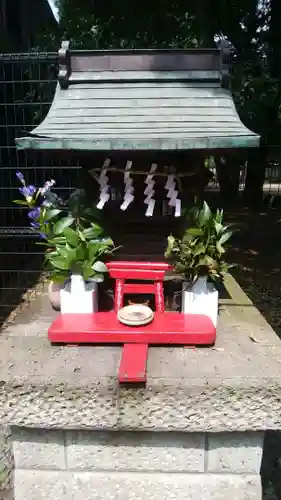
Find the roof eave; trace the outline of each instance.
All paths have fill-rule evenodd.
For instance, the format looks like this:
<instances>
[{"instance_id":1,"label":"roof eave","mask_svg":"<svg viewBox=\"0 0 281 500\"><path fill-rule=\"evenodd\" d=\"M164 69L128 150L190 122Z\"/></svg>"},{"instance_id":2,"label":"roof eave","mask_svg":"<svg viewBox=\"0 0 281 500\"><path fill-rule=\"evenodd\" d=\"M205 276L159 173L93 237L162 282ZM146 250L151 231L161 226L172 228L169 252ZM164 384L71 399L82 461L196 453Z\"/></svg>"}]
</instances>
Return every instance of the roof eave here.
<instances>
[{"instance_id":1,"label":"roof eave","mask_svg":"<svg viewBox=\"0 0 281 500\"><path fill-rule=\"evenodd\" d=\"M139 151L152 150L159 151L198 150L202 150L206 149L210 150L242 148L255 148L260 146L260 137L256 134L247 135L220 137L182 138L178 139L153 139L149 141L140 139L100 139L96 140L92 139L59 138L37 137L30 136L16 139L16 144L19 149L54 150L101 151Z\"/></svg>"},{"instance_id":2,"label":"roof eave","mask_svg":"<svg viewBox=\"0 0 281 500\"><path fill-rule=\"evenodd\" d=\"M28 135L16 139L16 144L19 149L96 151L148 151L210 150L259 147L260 138L244 126L237 115L233 101L228 90L230 53L229 47L207 51L203 50L163 51L129 51L101 52L69 51L69 42L64 41L59 52L59 73L57 89L52 106L45 120ZM83 115L83 109L97 109L102 114L103 107L114 117L104 124L102 118L98 128L96 119L84 122L90 126L79 127L80 120L77 108ZM168 112L164 112L159 124L151 125L151 120L147 119L147 127L132 120L130 110L132 106L138 110L137 117L142 109L148 108L147 115L148 119L159 108L168 108ZM98 98L99 86L106 83L112 91L116 81L124 85L127 80L131 83L131 97L125 89L124 95L113 96L108 105L102 93ZM170 91L173 85L169 83L169 91L159 96L159 88L155 98L155 89L166 81L175 83L188 82L185 91L177 99L176 92ZM221 116L232 117L225 126L218 124L212 127L207 119L205 124L204 116L212 111L217 122ZM151 82L152 91L133 93L139 82L144 83ZM122 116L128 116L128 125L118 127L118 109L123 106ZM198 115L202 120L192 120L190 113L200 107ZM173 112L178 126L172 126L176 121L171 119L171 126L168 118ZM192 85L198 86L198 93L192 94ZM73 116L66 116L65 109L71 113L74 108ZM208 94L206 82L211 88ZM185 111L181 118L181 111L184 107ZM90 90L90 96L83 96ZM101 99L101 104L96 102Z\"/></svg>"}]
</instances>

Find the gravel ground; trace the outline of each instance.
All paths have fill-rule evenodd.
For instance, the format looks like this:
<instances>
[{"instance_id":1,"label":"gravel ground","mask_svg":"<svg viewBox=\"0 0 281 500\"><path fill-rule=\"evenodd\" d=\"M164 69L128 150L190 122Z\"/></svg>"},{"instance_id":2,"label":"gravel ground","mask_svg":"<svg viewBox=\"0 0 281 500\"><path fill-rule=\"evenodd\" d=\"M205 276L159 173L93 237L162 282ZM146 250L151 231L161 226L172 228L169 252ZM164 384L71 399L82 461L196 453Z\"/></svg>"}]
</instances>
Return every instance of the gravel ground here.
<instances>
[{"instance_id":1,"label":"gravel ground","mask_svg":"<svg viewBox=\"0 0 281 500\"><path fill-rule=\"evenodd\" d=\"M263 489L264 493L263 496L263 500L281 500L281 432L268 432L265 439L265 443L263 461L261 474L262 474Z\"/></svg>"}]
</instances>

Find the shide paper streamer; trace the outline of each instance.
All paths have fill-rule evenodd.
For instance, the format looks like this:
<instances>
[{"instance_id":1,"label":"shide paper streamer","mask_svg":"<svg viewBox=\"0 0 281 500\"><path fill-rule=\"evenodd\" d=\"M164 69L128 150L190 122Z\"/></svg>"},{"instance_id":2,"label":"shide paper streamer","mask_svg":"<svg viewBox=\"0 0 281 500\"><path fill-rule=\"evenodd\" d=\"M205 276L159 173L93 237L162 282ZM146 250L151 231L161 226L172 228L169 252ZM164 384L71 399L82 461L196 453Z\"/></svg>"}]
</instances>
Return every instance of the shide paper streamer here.
<instances>
[{"instance_id":1,"label":"shide paper streamer","mask_svg":"<svg viewBox=\"0 0 281 500\"><path fill-rule=\"evenodd\" d=\"M180 217L181 215L181 200L182 199L178 198L179 193L176 189L176 184L175 175L173 174L169 174L168 177L167 181L165 185L165 189L167 190L167 197L169 201L168 203L170 207L175 207L175 211L174 216L176 217Z\"/></svg>"},{"instance_id":2,"label":"shide paper streamer","mask_svg":"<svg viewBox=\"0 0 281 500\"><path fill-rule=\"evenodd\" d=\"M155 200L152 196L156 193L155 192L154 188L155 184L153 177L157 169L157 164L153 163L151 166L149 173L146 178L145 181L146 187L144 191L144 195L146 196L144 203L148 205L147 208L145 215L150 218L153 214L155 206Z\"/></svg>"},{"instance_id":3,"label":"shide paper streamer","mask_svg":"<svg viewBox=\"0 0 281 500\"><path fill-rule=\"evenodd\" d=\"M134 194L133 180L130 175L131 173L132 161L127 161L126 168L125 166L124 179L125 186L124 195L124 200L120 208L124 212L133 201L134 199Z\"/></svg>"},{"instance_id":4,"label":"shide paper streamer","mask_svg":"<svg viewBox=\"0 0 281 500\"><path fill-rule=\"evenodd\" d=\"M146 175L144 182L145 186L144 193L144 204L147 205L145 216L148 217L152 217L154 212L156 201L154 196L155 194L156 176L167 177L167 180L165 184L166 196L168 201L168 205L174 210L174 217L181 217L181 200L179 196L179 181L177 177L174 173L169 173L169 167L165 167L165 173L157 172L158 167L157 163L152 163L149 172L135 171L137 172L132 171L132 161L128 160L124 170L122 170L116 167L110 167L111 163L110 159L106 157L98 178L95 176L94 169L89 171L92 176L96 179L100 187L100 196L98 204L96 205L99 210L103 209L105 204L109 201L110 197L114 200L115 198L115 189L110 189L108 171L119 171L123 173L124 177L124 194L123 201L120 208L124 212L135 199L135 189L132 174Z\"/></svg>"},{"instance_id":5,"label":"shide paper streamer","mask_svg":"<svg viewBox=\"0 0 281 500\"><path fill-rule=\"evenodd\" d=\"M109 182L108 184L109 179L107 175L107 170L110 165L111 161L111 160L107 158L104 162L98 181L100 186L100 198L98 203L96 206L97 209L102 210L104 206L108 201L110 197L110 189Z\"/></svg>"}]
</instances>

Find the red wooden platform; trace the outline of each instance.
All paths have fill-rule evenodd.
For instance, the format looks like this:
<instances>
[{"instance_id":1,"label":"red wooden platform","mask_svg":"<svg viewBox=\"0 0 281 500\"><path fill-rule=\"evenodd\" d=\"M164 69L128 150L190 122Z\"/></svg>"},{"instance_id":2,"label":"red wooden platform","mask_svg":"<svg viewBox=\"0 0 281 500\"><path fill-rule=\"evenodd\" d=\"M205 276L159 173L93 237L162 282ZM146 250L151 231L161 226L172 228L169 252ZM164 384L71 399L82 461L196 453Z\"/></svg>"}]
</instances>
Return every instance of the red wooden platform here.
<instances>
[{"instance_id":1,"label":"red wooden platform","mask_svg":"<svg viewBox=\"0 0 281 500\"><path fill-rule=\"evenodd\" d=\"M209 317L202 315L186 315L175 312L164 312L164 305L163 282L165 273L169 266L164 263L120 262L113 262L108 264L110 275L116 279L115 298L115 310L108 312L98 312L94 314L68 314L58 316L49 329L49 340L54 343L75 344L124 344L118 377L119 382L145 382L148 347L150 345L213 345L216 338L216 329ZM137 327L124 326L117 318L117 310L123 306L124 293L151 293L155 294L156 311L153 321L148 325ZM134 279L154 281L152 284L126 283L126 280Z\"/></svg>"},{"instance_id":2,"label":"red wooden platform","mask_svg":"<svg viewBox=\"0 0 281 500\"><path fill-rule=\"evenodd\" d=\"M124 325L118 321L115 311L109 312L100 312L93 314L68 314L58 316L49 329L49 340L52 342L63 343L86 344L84 343L104 344L146 343L152 345L170 344L175 345L206 345L214 343L216 332L214 325L208 317L203 315L186 315L175 312L156 313L153 321L148 325L136 327L132 327Z\"/></svg>"}]
</instances>

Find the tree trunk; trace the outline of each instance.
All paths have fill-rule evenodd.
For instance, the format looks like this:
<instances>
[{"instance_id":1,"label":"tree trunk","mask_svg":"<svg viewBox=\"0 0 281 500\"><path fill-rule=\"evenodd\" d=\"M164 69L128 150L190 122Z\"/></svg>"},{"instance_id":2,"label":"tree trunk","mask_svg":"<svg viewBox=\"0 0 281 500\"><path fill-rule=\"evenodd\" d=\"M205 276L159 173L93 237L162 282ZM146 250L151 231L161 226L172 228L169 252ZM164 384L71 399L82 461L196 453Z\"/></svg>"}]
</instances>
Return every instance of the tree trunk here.
<instances>
[{"instance_id":1,"label":"tree trunk","mask_svg":"<svg viewBox=\"0 0 281 500\"><path fill-rule=\"evenodd\" d=\"M228 154L228 155L224 157L224 162L221 157L216 157L216 167L217 179L219 184L220 190L220 195L221 201L223 206L232 206L236 204L238 200L239 194L240 170L240 158L235 155Z\"/></svg>"},{"instance_id":2,"label":"tree trunk","mask_svg":"<svg viewBox=\"0 0 281 500\"><path fill-rule=\"evenodd\" d=\"M268 57L270 68L271 76L274 78L279 78L281 75L281 32L280 27L281 9L281 5L280 0L271 0L270 13L270 22L268 34L268 41L270 46L269 51L269 57Z\"/></svg>"},{"instance_id":3,"label":"tree trunk","mask_svg":"<svg viewBox=\"0 0 281 500\"><path fill-rule=\"evenodd\" d=\"M263 198L263 187L265 175L266 161L266 148L262 148L250 151L248 158L247 175L245 184L244 197L245 202L249 208L258 208L262 204Z\"/></svg>"},{"instance_id":4,"label":"tree trunk","mask_svg":"<svg viewBox=\"0 0 281 500\"><path fill-rule=\"evenodd\" d=\"M212 2L209 0L197 0L196 5L196 13L197 23L199 27L199 46L205 48L212 48L215 46L214 39L215 31L213 19Z\"/></svg>"}]
</instances>

